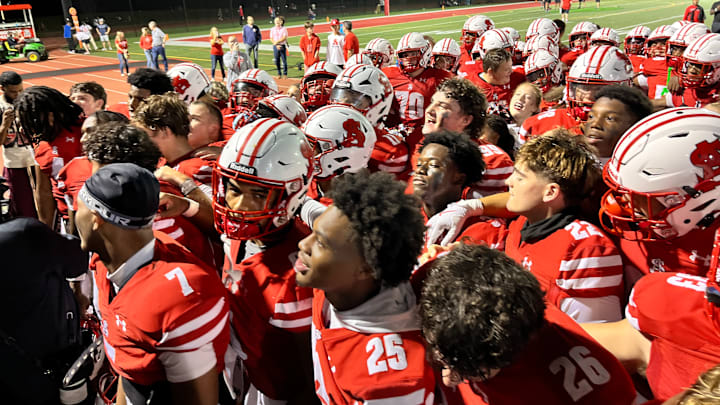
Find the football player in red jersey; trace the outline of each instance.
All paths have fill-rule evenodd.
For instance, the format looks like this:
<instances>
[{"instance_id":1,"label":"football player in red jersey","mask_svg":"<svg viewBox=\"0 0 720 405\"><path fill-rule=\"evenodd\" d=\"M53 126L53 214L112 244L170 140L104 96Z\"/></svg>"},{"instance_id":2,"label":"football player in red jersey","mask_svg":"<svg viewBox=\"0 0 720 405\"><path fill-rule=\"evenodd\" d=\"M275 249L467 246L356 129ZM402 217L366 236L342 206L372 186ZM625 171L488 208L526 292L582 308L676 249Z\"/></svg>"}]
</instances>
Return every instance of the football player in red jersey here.
<instances>
[{"instance_id":1,"label":"football player in red jersey","mask_svg":"<svg viewBox=\"0 0 720 405\"><path fill-rule=\"evenodd\" d=\"M57 177L60 169L74 158L82 155L80 140L81 136L81 127L83 119L83 109L57 90L44 86L32 86L21 93L14 103L17 119L22 129L22 133L35 145L35 183L33 192L39 220L54 229L59 223L59 215L67 219L67 207L63 201L56 202L53 196L59 194Z\"/></svg>"},{"instance_id":2,"label":"football player in red jersey","mask_svg":"<svg viewBox=\"0 0 720 405\"><path fill-rule=\"evenodd\" d=\"M586 21L582 21L575 25L569 34L569 43L571 47L571 50L563 55L560 60L568 66L572 66L579 56L586 52L588 48L590 38L593 33L598 30L598 26L592 22Z\"/></svg>"},{"instance_id":3,"label":"football player in red jersey","mask_svg":"<svg viewBox=\"0 0 720 405\"><path fill-rule=\"evenodd\" d=\"M231 84L232 88L230 96L230 105L232 113L224 115L223 120L223 136L226 141L233 135L236 129L259 118L255 112L255 109L260 99L278 93L277 83L266 71L258 69L251 69L241 73L239 77Z\"/></svg>"},{"instance_id":4,"label":"football player in red jersey","mask_svg":"<svg viewBox=\"0 0 720 405\"><path fill-rule=\"evenodd\" d=\"M476 85L484 93L488 103L488 112L493 113L507 113L509 102L516 87L525 80L525 76L521 73L512 70L512 57L510 53L503 49L493 49L488 51L483 59L483 72L478 75L470 75L466 78Z\"/></svg>"},{"instance_id":5,"label":"football player in red jersey","mask_svg":"<svg viewBox=\"0 0 720 405\"><path fill-rule=\"evenodd\" d=\"M718 67L720 63L720 59L717 55L717 51L720 47L720 35L712 33L703 35L692 42L685 50L682 58L681 81L685 89L680 95L668 94L655 106L679 106L702 107L720 100L720 71Z\"/></svg>"},{"instance_id":6,"label":"football player in red jersey","mask_svg":"<svg viewBox=\"0 0 720 405\"><path fill-rule=\"evenodd\" d=\"M365 403L408 405L434 403L435 380L432 368L426 361L425 343L420 332L415 295L408 280L423 245L423 220L414 197L404 194L403 184L395 181L388 173L361 173L343 175L335 184L330 194L333 204L315 221L312 234L299 242L299 253L295 268L297 284L316 289L312 304L312 343L316 394L325 405Z\"/></svg>"},{"instance_id":7,"label":"football player in red jersey","mask_svg":"<svg viewBox=\"0 0 720 405\"><path fill-rule=\"evenodd\" d=\"M486 117L487 103L484 96L479 89L466 79L458 78L451 78L439 85L437 90L433 96L425 114L425 123L422 130L424 135L442 129L465 134L478 143L482 153L486 168L481 180L471 188L472 192L487 195L508 190L503 182L512 172L513 161L502 149L483 140L479 139L485 125ZM417 162L418 151L412 157L413 166Z\"/></svg>"},{"instance_id":8,"label":"football player in red jersey","mask_svg":"<svg viewBox=\"0 0 720 405\"><path fill-rule=\"evenodd\" d=\"M308 234L307 228L294 218L305 196L314 173L312 147L301 130L289 123L277 119L263 118L241 128L226 144L213 170L213 200L216 228L223 236L226 251L223 279L231 297L232 325L234 337L232 346L241 359L250 381L245 404L260 404L317 403L313 383L310 333L312 290L297 285L294 267L297 256L297 243ZM242 367L235 373L243 373Z\"/></svg>"},{"instance_id":9,"label":"football player in red jersey","mask_svg":"<svg viewBox=\"0 0 720 405\"><path fill-rule=\"evenodd\" d=\"M633 405L636 394L629 377L619 362L566 315L553 306L545 304L544 293L535 277L502 253L485 246L462 244L435 262L422 292L421 305L422 329L433 358L442 368L443 384L459 389L453 393L446 389L445 393L460 403L471 404L608 404Z\"/></svg>"},{"instance_id":10,"label":"football player in red jersey","mask_svg":"<svg viewBox=\"0 0 720 405\"><path fill-rule=\"evenodd\" d=\"M301 101L304 108L309 112L311 112L327 104L334 81L337 76L342 70L336 65L326 61L322 61L309 66L306 70L300 83Z\"/></svg>"},{"instance_id":11,"label":"football player in red jersey","mask_svg":"<svg viewBox=\"0 0 720 405\"><path fill-rule=\"evenodd\" d=\"M640 67L645 59L646 57L644 47L645 42L651 32L650 28L642 25L635 27L629 31L624 40L624 51L631 61L635 72L640 72Z\"/></svg>"},{"instance_id":12,"label":"football player in red jersey","mask_svg":"<svg viewBox=\"0 0 720 405\"><path fill-rule=\"evenodd\" d=\"M148 97L174 91L174 88L170 79L164 72L155 69L147 68L138 68L132 74L128 75L127 81L130 86L128 93L128 102L120 103L106 107L108 110L120 113L131 119L134 113L144 101Z\"/></svg>"},{"instance_id":13,"label":"football player in red jersey","mask_svg":"<svg viewBox=\"0 0 720 405\"><path fill-rule=\"evenodd\" d=\"M120 376L117 403L182 404L218 404L218 376L224 365L224 356L229 344L229 307L225 291L215 270L203 264L187 250L161 233L154 233L151 225L158 208L159 184L152 172L130 163L116 163L102 167L88 179L80 192L76 221L82 249L95 253L90 266L96 270L94 304L101 318L105 353L112 367Z\"/></svg>"},{"instance_id":14,"label":"football player in red jersey","mask_svg":"<svg viewBox=\"0 0 720 405\"><path fill-rule=\"evenodd\" d=\"M223 139L221 131L223 117L220 109L215 105L202 100L198 100L191 103L188 107L188 111L190 120L188 138L189 144L191 148L196 149L209 145Z\"/></svg>"},{"instance_id":15,"label":"football player in red jersey","mask_svg":"<svg viewBox=\"0 0 720 405\"><path fill-rule=\"evenodd\" d=\"M462 65L473 60L471 52L476 42L482 34L487 31L495 28L494 22L488 17L484 15L476 15L468 18L464 24L461 33L461 37L460 39L462 43L463 52L461 52L460 64Z\"/></svg>"},{"instance_id":16,"label":"football player in red jersey","mask_svg":"<svg viewBox=\"0 0 720 405\"><path fill-rule=\"evenodd\" d=\"M449 72L429 67L432 46L423 35L413 31L403 36L397 46L398 65L387 67L382 69L389 80L394 92L394 99L388 119L388 124L393 127L400 123L404 124L408 133L404 141L408 145L409 151L414 151L422 136L421 129L423 122L425 110L428 106L437 86L446 79L454 75Z\"/></svg>"},{"instance_id":17,"label":"football player in red jersey","mask_svg":"<svg viewBox=\"0 0 720 405\"><path fill-rule=\"evenodd\" d=\"M651 99L657 98L667 84L668 66L666 57L667 45L667 41L676 31L674 27L670 25L661 25L653 30L648 37L645 43L644 48L646 57L640 66L638 73L640 73L634 80L636 84L643 89L647 89L648 95Z\"/></svg>"}]
</instances>

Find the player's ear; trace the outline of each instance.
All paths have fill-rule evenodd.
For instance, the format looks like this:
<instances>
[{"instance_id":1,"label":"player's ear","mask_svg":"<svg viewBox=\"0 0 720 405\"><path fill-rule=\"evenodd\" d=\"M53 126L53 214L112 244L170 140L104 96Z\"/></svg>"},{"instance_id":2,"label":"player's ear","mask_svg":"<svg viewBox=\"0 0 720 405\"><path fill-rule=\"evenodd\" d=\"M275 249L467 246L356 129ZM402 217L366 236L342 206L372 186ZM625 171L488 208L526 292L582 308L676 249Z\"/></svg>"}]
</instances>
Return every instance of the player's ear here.
<instances>
[{"instance_id":1,"label":"player's ear","mask_svg":"<svg viewBox=\"0 0 720 405\"><path fill-rule=\"evenodd\" d=\"M557 200L558 198L562 198L562 192L559 184L553 182L546 185L543 190L543 202L548 203Z\"/></svg>"}]
</instances>

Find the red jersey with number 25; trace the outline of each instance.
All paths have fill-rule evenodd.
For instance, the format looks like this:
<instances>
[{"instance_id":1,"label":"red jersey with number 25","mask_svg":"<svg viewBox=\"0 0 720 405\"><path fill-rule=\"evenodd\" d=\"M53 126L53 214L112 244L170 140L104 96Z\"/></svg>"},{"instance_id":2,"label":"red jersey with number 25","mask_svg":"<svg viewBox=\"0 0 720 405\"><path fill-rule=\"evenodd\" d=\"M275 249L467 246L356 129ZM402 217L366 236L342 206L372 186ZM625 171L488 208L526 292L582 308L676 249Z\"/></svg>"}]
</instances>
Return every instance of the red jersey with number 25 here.
<instances>
[{"instance_id":1,"label":"red jersey with number 25","mask_svg":"<svg viewBox=\"0 0 720 405\"><path fill-rule=\"evenodd\" d=\"M316 289L313 301L313 360L315 368L315 382L317 395L325 405L357 404L398 405L433 404L435 381L432 368L426 361L426 354L424 341L418 328L393 330L378 325L366 324L363 331L340 328L327 328L330 308L323 291ZM390 317L407 316L415 318L411 310L403 314L390 315Z\"/></svg>"},{"instance_id":2,"label":"red jersey with number 25","mask_svg":"<svg viewBox=\"0 0 720 405\"><path fill-rule=\"evenodd\" d=\"M700 374L720 362L720 331L709 316L710 307L705 297L707 278L680 273L654 273L646 276L639 280L630 296L626 312L627 320L652 341L650 359L646 372L648 381L655 397L666 400L681 391L692 385Z\"/></svg>"},{"instance_id":3,"label":"red jersey with number 25","mask_svg":"<svg viewBox=\"0 0 720 405\"><path fill-rule=\"evenodd\" d=\"M486 381L461 384L457 387L466 405L522 405L533 404L628 405L633 404L636 394L628 374L614 356L588 335L577 323L550 304L545 311L546 323L511 365L501 370L499 374Z\"/></svg>"}]
</instances>

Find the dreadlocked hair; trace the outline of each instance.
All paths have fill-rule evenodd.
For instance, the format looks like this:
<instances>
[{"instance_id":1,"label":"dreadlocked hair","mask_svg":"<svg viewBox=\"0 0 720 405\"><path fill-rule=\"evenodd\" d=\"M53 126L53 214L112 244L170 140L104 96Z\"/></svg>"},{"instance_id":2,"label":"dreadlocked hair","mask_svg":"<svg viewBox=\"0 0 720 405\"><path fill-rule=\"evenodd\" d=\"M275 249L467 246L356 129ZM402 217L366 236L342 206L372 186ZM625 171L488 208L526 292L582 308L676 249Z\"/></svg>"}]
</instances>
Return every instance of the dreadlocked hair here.
<instances>
[{"instance_id":1,"label":"dreadlocked hair","mask_svg":"<svg viewBox=\"0 0 720 405\"><path fill-rule=\"evenodd\" d=\"M14 107L22 129L27 136L35 143L42 141L52 142L63 129L69 129L73 126L79 126L83 112L82 108L73 102L66 96L57 90L44 86L32 86L21 93L14 103ZM50 118L52 113L52 121Z\"/></svg>"},{"instance_id":2,"label":"dreadlocked hair","mask_svg":"<svg viewBox=\"0 0 720 405\"><path fill-rule=\"evenodd\" d=\"M405 184L397 181L389 174L380 172L371 174L362 171L355 174L347 174L336 177L333 181L330 195L334 206L347 216L355 234L355 241L366 262L372 270L375 279L389 286L395 286L408 279L422 249L425 227L418 200L415 196L404 193Z\"/></svg>"}]
</instances>

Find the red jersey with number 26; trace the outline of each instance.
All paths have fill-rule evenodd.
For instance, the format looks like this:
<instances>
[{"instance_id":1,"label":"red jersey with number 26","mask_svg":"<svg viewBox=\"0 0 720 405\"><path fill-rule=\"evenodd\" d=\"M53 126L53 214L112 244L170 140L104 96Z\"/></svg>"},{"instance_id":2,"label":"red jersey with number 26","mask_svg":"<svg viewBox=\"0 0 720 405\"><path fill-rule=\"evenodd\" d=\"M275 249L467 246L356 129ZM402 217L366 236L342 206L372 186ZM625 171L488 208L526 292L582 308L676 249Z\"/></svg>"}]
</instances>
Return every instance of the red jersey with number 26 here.
<instances>
[{"instance_id":1,"label":"red jersey with number 26","mask_svg":"<svg viewBox=\"0 0 720 405\"><path fill-rule=\"evenodd\" d=\"M700 374L720 362L720 354L717 349L720 345L720 335L718 327L713 323L708 313L710 308L705 297L707 278L680 273L652 273L640 279L631 293L626 311L626 316L630 323L652 341L650 359L647 369L647 379L656 398L665 400L692 385Z\"/></svg>"},{"instance_id":2,"label":"red jersey with number 26","mask_svg":"<svg viewBox=\"0 0 720 405\"><path fill-rule=\"evenodd\" d=\"M636 394L628 374L614 356L588 335L577 323L553 306L549 304L545 314L546 323L511 365L501 370L499 374L484 382L465 383L458 386L460 394L466 405L522 405L533 404L628 405L633 404Z\"/></svg>"}]
</instances>

